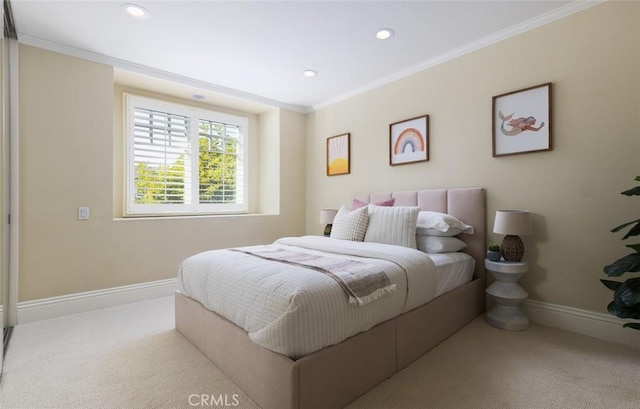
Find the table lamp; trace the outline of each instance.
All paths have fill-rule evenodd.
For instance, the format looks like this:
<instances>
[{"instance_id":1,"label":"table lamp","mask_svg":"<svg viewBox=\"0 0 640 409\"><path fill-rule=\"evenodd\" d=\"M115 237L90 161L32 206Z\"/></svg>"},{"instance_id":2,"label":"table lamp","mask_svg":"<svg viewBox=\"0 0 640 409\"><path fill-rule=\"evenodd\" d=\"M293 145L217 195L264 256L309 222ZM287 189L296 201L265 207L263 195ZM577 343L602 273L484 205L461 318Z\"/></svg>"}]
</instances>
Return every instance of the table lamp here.
<instances>
[{"instance_id":1,"label":"table lamp","mask_svg":"<svg viewBox=\"0 0 640 409\"><path fill-rule=\"evenodd\" d=\"M337 210L333 209L322 209L320 213L320 224L326 224L326 226L324 230L324 235L326 236L330 236L332 225L332 224L337 213Z\"/></svg>"},{"instance_id":2,"label":"table lamp","mask_svg":"<svg viewBox=\"0 0 640 409\"><path fill-rule=\"evenodd\" d=\"M501 244L501 251L505 261L515 262L519 262L522 258L524 254L524 245L519 236L522 235L532 234L532 228L529 211L518 210L497 210L493 230L494 233L506 235Z\"/></svg>"}]
</instances>

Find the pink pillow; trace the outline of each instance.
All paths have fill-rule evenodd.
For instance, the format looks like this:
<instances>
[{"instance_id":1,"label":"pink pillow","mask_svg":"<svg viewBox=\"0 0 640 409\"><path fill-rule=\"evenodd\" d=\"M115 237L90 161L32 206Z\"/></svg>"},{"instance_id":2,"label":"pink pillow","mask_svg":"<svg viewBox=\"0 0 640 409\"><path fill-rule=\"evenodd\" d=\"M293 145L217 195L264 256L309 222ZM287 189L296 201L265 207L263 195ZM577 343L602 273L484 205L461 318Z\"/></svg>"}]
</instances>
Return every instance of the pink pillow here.
<instances>
[{"instance_id":1,"label":"pink pillow","mask_svg":"<svg viewBox=\"0 0 640 409\"><path fill-rule=\"evenodd\" d=\"M361 201L357 199L353 199L351 207L351 210L353 210L366 206L368 203ZM395 202L395 198L393 198L388 200L380 202L373 203L374 205L379 206L391 207L393 206Z\"/></svg>"}]
</instances>

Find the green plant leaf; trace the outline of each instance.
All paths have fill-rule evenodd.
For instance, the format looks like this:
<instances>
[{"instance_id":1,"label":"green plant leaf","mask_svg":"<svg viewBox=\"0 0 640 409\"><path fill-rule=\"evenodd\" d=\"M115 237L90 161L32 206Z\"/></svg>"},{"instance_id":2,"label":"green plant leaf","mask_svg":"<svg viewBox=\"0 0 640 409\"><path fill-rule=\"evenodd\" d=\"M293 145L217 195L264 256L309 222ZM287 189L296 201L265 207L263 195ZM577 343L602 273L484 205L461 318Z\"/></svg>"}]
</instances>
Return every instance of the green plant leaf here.
<instances>
[{"instance_id":1,"label":"green plant leaf","mask_svg":"<svg viewBox=\"0 0 640 409\"><path fill-rule=\"evenodd\" d=\"M611 301L608 306L607 309L609 313L619 318L628 319L626 318L636 319L640 319L640 306L636 305L632 307L621 306L614 301Z\"/></svg>"},{"instance_id":2,"label":"green plant leaf","mask_svg":"<svg viewBox=\"0 0 640 409\"><path fill-rule=\"evenodd\" d=\"M638 222L635 226L630 229L624 237L622 237L622 240L625 240L630 237L640 235L640 222Z\"/></svg>"},{"instance_id":3,"label":"green plant leaf","mask_svg":"<svg viewBox=\"0 0 640 409\"><path fill-rule=\"evenodd\" d=\"M613 290L615 292L623 283L624 282L601 279L600 281L608 288L611 290Z\"/></svg>"},{"instance_id":4,"label":"green plant leaf","mask_svg":"<svg viewBox=\"0 0 640 409\"><path fill-rule=\"evenodd\" d=\"M627 227L635 224L635 226L631 228L630 232L627 233L623 239L623 240L631 236L637 235L640 234L640 219L636 219L638 220L631 221L618 226L612 229L611 232L614 233L618 232L623 229Z\"/></svg>"},{"instance_id":5,"label":"green plant leaf","mask_svg":"<svg viewBox=\"0 0 640 409\"><path fill-rule=\"evenodd\" d=\"M621 193L621 194L629 196L638 195L640 195L640 186L637 186L633 188L622 192Z\"/></svg>"},{"instance_id":6,"label":"green plant leaf","mask_svg":"<svg viewBox=\"0 0 640 409\"><path fill-rule=\"evenodd\" d=\"M623 328L630 328L638 330L640 330L640 323L627 323L623 325Z\"/></svg>"},{"instance_id":7,"label":"green plant leaf","mask_svg":"<svg viewBox=\"0 0 640 409\"><path fill-rule=\"evenodd\" d=\"M612 301L608 304L607 309L607 310L610 314L615 316L618 317L624 307L619 306L615 301Z\"/></svg>"},{"instance_id":8,"label":"green plant leaf","mask_svg":"<svg viewBox=\"0 0 640 409\"><path fill-rule=\"evenodd\" d=\"M616 288L614 295L614 300L617 304L622 305L626 307L631 307L637 304L640 304L640 277L626 280L624 283Z\"/></svg>"},{"instance_id":9,"label":"green plant leaf","mask_svg":"<svg viewBox=\"0 0 640 409\"><path fill-rule=\"evenodd\" d=\"M608 276L613 277L621 276L623 274L627 272L640 272L640 253L633 253L619 259L613 263L604 267L604 271Z\"/></svg>"},{"instance_id":10,"label":"green plant leaf","mask_svg":"<svg viewBox=\"0 0 640 409\"><path fill-rule=\"evenodd\" d=\"M622 285L624 283L616 281L608 280L601 279L600 281L608 288L614 291L616 291L618 287Z\"/></svg>"},{"instance_id":11,"label":"green plant leaf","mask_svg":"<svg viewBox=\"0 0 640 409\"><path fill-rule=\"evenodd\" d=\"M615 233L625 228L626 227L635 223L639 223L640 221L640 219L636 219L638 220L631 221L618 226L612 229L611 232Z\"/></svg>"},{"instance_id":12,"label":"green plant leaf","mask_svg":"<svg viewBox=\"0 0 640 409\"><path fill-rule=\"evenodd\" d=\"M637 252L638 253L640 253L640 243L636 244L628 245L625 246L629 248L630 248Z\"/></svg>"}]
</instances>

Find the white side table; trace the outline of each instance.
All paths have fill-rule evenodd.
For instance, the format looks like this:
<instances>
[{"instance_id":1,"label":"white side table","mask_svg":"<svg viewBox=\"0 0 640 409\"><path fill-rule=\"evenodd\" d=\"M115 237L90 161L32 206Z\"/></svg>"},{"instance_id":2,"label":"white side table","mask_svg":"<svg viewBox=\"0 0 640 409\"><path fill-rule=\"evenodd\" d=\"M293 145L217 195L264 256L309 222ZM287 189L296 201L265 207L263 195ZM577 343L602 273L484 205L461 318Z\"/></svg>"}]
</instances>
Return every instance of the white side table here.
<instances>
[{"instance_id":1,"label":"white side table","mask_svg":"<svg viewBox=\"0 0 640 409\"><path fill-rule=\"evenodd\" d=\"M486 293L492 296L495 300L496 304L491 310L487 312L486 319L489 324L495 327L507 330L518 331L522 331L528 329L529 325L528 319L518 306L521 302L527 298L528 294L517 282L522 275L527 272L528 266L526 262L507 262L505 261L495 262L485 259L485 267L496 280L487 288Z\"/></svg>"}]
</instances>

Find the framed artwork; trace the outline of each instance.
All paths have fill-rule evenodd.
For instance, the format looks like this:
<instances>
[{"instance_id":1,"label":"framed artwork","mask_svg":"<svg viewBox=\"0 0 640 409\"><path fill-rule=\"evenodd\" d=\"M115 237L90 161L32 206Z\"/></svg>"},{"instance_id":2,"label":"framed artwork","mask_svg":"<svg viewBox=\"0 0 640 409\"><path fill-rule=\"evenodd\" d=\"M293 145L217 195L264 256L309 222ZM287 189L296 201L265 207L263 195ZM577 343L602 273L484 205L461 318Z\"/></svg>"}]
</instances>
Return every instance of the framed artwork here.
<instances>
[{"instance_id":1,"label":"framed artwork","mask_svg":"<svg viewBox=\"0 0 640 409\"><path fill-rule=\"evenodd\" d=\"M494 157L552 150L551 117L551 105L552 83L543 84L500 95L493 97L492 116L492 137L493 157Z\"/></svg>"},{"instance_id":2,"label":"framed artwork","mask_svg":"<svg viewBox=\"0 0 640 409\"><path fill-rule=\"evenodd\" d=\"M330 176L346 174L350 174L350 133L342 134L327 138L326 147L326 174Z\"/></svg>"},{"instance_id":3,"label":"framed artwork","mask_svg":"<svg viewBox=\"0 0 640 409\"><path fill-rule=\"evenodd\" d=\"M390 166L426 161L429 161L429 115L425 115L413 118L390 124L389 128L390 142L389 148Z\"/></svg>"}]
</instances>

